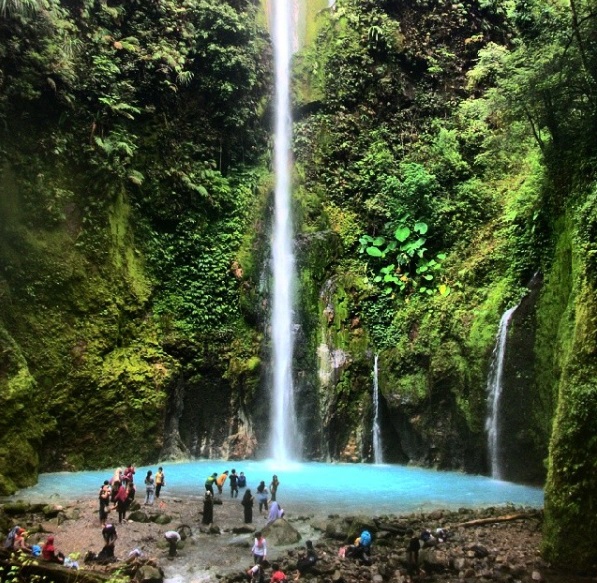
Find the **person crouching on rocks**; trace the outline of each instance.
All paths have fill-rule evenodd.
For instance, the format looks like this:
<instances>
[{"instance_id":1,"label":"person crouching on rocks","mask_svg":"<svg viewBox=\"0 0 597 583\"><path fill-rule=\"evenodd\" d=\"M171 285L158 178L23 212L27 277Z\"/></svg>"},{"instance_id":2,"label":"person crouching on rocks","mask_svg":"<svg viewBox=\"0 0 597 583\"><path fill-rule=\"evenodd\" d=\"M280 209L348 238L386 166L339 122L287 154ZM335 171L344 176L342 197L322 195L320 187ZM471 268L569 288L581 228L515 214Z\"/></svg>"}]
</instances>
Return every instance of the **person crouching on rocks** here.
<instances>
[{"instance_id":1,"label":"person crouching on rocks","mask_svg":"<svg viewBox=\"0 0 597 583\"><path fill-rule=\"evenodd\" d=\"M281 569L279 565L274 563L272 566L272 574L270 579L270 583L285 583L287 580L285 573Z\"/></svg>"},{"instance_id":2,"label":"person crouching on rocks","mask_svg":"<svg viewBox=\"0 0 597 583\"><path fill-rule=\"evenodd\" d=\"M41 554L43 559L47 561L63 564L65 557L63 553L56 551L54 544L54 536L48 536L46 541L42 548Z\"/></svg>"},{"instance_id":3,"label":"person crouching on rocks","mask_svg":"<svg viewBox=\"0 0 597 583\"><path fill-rule=\"evenodd\" d=\"M165 532L164 536L167 541L169 545L169 557L175 557L177 554L177 547L178 543L181 539L180 535L176 530L171 530Z\"/></svg>"},{"instance_id":4,"label":"person crouching on rocks","mask_svg":"<svg viewBox=\"0 0 597 583\"><path fill-rule=\"evenodd\" d=\"M314 549L312 541L306 540L306 553L297 560L296 572L294 576L295 581L299 579L303 575L311 571L315 565L318 559L318 557Z\"/></svg>"}]
</instances>

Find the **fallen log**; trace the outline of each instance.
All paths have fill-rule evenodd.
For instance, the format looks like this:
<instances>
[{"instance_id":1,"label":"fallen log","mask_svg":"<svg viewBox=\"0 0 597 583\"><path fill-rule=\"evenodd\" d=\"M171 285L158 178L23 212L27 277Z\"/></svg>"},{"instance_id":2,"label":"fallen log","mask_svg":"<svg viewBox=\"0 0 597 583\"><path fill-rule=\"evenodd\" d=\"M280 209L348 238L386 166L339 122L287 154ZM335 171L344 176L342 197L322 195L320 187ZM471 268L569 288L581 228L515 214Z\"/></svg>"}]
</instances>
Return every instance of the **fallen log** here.
<instances>
[{"instance_id":1,"label":"fallen log","mask_svg":"<svg viewBox=\"0 0 597 583\"><path fill-rule=\"evenodd\" d=\"M501 516L477 519L454 525L457 527L470 527L483 525L497 523L507 522L526 519L536 519L540 517L536 511L531 513L519 513Z\"/></svg>"}]
</instances>

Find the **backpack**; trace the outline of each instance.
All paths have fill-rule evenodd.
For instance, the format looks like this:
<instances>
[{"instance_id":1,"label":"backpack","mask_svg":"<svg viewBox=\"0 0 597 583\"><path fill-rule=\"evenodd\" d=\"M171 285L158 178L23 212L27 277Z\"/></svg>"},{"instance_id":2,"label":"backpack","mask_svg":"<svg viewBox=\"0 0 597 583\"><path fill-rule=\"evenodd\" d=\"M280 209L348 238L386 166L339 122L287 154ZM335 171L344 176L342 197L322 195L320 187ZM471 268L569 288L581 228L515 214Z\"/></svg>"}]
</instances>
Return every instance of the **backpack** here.
<instances>
[{"instance_id":1,"label":"backpack","mask_svg":"<svg viewBox=\"0 0 597 583\"><path fill-rule=\"evenodd\" d=\"M365 530L361 533L360 538L360 542L361 546L365 547L369 547L370 546L372 542L372 538L370 533L366 530Z\"/></svg>"},{"instance_id":2,"label":"backpack","mask_svg":"<svg viewBox=\"0 0 597 583\"><path fill-rule=\"evenodd\" d=\"M17 532L20 528L19 526L14 526L9 532L5 540L4 544L4 548L12 548L14 544L15 537Z\"/></svg>"}]
</instances>

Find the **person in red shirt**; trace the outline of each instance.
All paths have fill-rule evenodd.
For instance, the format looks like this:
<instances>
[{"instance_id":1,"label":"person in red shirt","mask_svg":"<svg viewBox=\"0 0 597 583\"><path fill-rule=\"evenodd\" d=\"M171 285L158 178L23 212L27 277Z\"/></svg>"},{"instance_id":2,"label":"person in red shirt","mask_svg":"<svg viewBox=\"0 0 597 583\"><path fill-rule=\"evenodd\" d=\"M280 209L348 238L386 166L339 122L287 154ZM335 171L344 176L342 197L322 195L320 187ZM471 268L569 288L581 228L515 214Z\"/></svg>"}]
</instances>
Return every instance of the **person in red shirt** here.
<instances>
[{"instance_id":1,"label":"person in red shirt","mask_svg":"<svg viewBox=\"0 0 597 583\"><path fill-rule=\"evenodd\" d=\"M49 535L44 545L41 552L43 560L55 562L62 564L64 563L64 555L60 552L56 552L54 544L54 537Z\"/></svg>"},{"instance_id":2,"label":"person in red shirt","mask_svg":"<svg viewBox=\"0 0 597 583\"><path fill-rule=\"evenodd\" d=\"M270 581L270 583L285 583L287 580L286 576L281 570L279 565L274 563L272 566L272 573Z\"/></svg>"}]
</instances>

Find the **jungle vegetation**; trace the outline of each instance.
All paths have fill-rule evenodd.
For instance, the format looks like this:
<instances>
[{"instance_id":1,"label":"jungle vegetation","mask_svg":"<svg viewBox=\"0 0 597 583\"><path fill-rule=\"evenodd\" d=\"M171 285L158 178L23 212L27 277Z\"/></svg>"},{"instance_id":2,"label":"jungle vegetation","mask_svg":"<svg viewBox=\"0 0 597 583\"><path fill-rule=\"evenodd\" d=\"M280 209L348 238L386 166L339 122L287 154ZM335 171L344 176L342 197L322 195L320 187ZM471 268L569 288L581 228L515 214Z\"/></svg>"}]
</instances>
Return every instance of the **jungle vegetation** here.
<instances>
[{"instance_id":1,"label":"jungle vegetation","mask_svg":"<svg viewBox=\"0 0 597 583\"><path fill-rule=\"evenodd\" d=\"M311 457L340 456L356 441L368 406L368 353L374 346L383 364L382 390L391 415L404 414L423 441L441 444L409 459L442 468L479 469L485 461L475 453L484 440L485 379L500 314L524 296L533 273L542 274L533 347L533 409L524 438L541 455L546 477L545 558L564 567L590 568L597 543L597 182L597 10L591 0L337 0L332 9L310 1L308 41L296 57L294 83L295 210L301 286L298 310L303 338L297 359L305 380L303 421L316 423L305 452ZM271 182L270 153L271 52L262 7L249 0L7 0L0 3L0 339L0 494L33 483L40 470L89 468L154 461L166 450L215 456L229 453L241 434L261 438L256 426L267 426L264 407L267 297L266 266ZM350 356L332 384L317 384L317 350L321 344ZM185 396L195 399L194 434L180 409ZM119 460L104 443L119 443Z\"/></svg>"}]
</instances>

